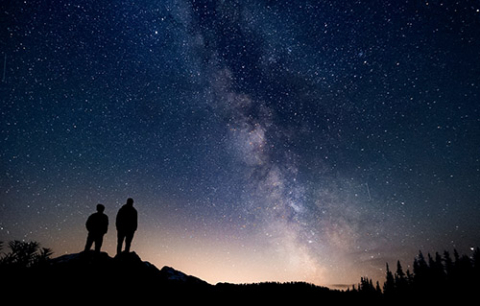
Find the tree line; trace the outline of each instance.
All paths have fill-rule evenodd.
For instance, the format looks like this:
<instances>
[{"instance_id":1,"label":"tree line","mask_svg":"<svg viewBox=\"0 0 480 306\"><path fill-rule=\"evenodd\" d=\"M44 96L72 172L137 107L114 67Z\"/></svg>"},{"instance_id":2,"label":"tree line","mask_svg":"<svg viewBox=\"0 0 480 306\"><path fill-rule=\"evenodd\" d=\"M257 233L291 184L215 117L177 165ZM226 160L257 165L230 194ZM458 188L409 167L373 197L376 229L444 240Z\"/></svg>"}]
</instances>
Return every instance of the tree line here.
<instances>
[{"instance_id":1,"label":"tree line","mask_svg":"<svg viewBox=\"0 0 480 306\"><path fill-rule=\"evenodd\" d=\"M12 268L21 269L30 268L42 265L48 261L53 253L52 249L41 247L39 243L34 241L27 242L15 240L8 243L11 252L0 254L0 268L5 269L7 268L12 269ZM0 241L0 251L4 250L3 249L3 243L4 242Z\"/></svg>"},{"instance_id":2,"label":"tree line","mask_svg":"<svg viewBox=\"0 0 480 306\"><path fill-rule=\"evenodd\" d=\"M442 255L437 252L432 256L429 252L426 257L421 251L414 260L412 266L413 270L407 269L406 272L398 260L394 270L386 263L386 270L385 281L382 288L378 282L374 285L372 280L366 277L362 277L360 283L352 291L363 296L368 296L374 299L400 300L424 298L471 297L479 294L475 291L480 286L480 248L477 247L471 256L465 255L460 255L455 249L452 256L449 251L444 251Z\"/></svg>"}]
</instances>

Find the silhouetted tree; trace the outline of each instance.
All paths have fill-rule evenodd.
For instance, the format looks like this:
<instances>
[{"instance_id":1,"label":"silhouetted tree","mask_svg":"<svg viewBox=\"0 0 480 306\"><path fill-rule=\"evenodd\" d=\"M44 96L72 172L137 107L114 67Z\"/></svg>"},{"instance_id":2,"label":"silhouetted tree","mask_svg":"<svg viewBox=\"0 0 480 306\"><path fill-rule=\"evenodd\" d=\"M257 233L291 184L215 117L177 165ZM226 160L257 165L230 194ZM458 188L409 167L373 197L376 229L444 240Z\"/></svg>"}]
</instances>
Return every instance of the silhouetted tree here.
<instances>
[{"instance_id":1,"label":"silhouetted tree","mask_svg":"<svg viewBox=\"0 0 480 306\"><path fill-rule=\"evenodd\" d=\"M403 295L407 294L408 288L408 283L406 275L403 271L400 261L397 261L397 270L395 274L395 291L397 295Z\"/></svg>"},{"instance_id":2,"label":"silhouetted tree","mask_svg":"<svg viewBox=\"0 0 480 306\"><path fill-rule=\"evenodd\" d=\"M414 271L413 271L416 278L420 278L424 277L427 273L428 267L428 265L422 252L420 250L418 256L414 259L414 263L413 268L414 266Z\"/></svg>"},{"instance_id":3,"label":"silhouetted tree","mask_svg":"<svg viewBox=\"0 0 480 306\"><path fill-rule=\"evenodd\" d=\"M358 290L354 285L352 289L345 292L349 294L354 294L350 296L356 297L355 300L358 300L358 298L363 301L367 301L372 302L379 301L382 297L382 292L379 284L377 281L376 286L373 285L373 281L366 277L361 277L361 281L358 285Z\"/></svg>"},{"instance_id":4,"label":"silhouetted tree","mask_svg":"<svg viewBox=\"0 0 480 306\"><path fill-rule=\"evenodd\" d=\"M445 277L445 270L442 261L442 259L438 252L436 252L435 257L434 259L430 254L428 254L429 258L429 268L431 272L431 275L435 282L443 282Z\"/></svg>"},{"instance_id":5,"label":"silhouetted tree","mask_svg":"<svg viewBox=\"0 0 480 306\"><path fill-rule=\"evenodd\" d=\"M401 300L404 302L428 298L438 301L445 300L452 297L456 297L465 301L477 296L477 289L480 284L480 248L473 250L473 256L461 255L454 249L454 260L448 251L444 251L442 256L437 251L434 257L429 253L427 261L421 251L414 260L413 267L413 274L408 269L405 274L399 260L397 263L397 269L394 275L387 264L386 277L384 285L384 297L391 302Z\"/></svg>"},{"instance_id":6,"label":"silhouetted tree","mask_svg":"<svg viewBox=\"0 0 480 306\"><path fill-rule=\"evenodd\" d=\"M445 274L447 279L451 279L453 277L454 273L454 266L453 261L448 251L444 251L443 262L444 260Z\"/></svg>"},{"instance_id":7,"label":"silhouetted tree","mask_svg":"<svg viewBox=\"0 0 480 306\"><path fill-rule=\"evenodd\" d=\"M456 289L460 290L462 287L465 288L471 289L471 287L474 281L473 278L474 274L473 273L472 262L470 258L466 255L461 255L457 261L455 261L456 276L455 281L458 288Z\"/></svg>"},{"instance_id":8,"label":"silhouetted tree","mask_svg":"<svg viewBox=\"0 0 480 306\"><path fill-rule=\"evenodd\" d=\"M477 280L480 278L480 249L478 246L474 251L472 260L474 273Z\"/></svg>"},{"instance_id":9,"label":"silhouetted tree","mask_svg":"<svg viewBox=\"0 0 480 306\"><path fill-rule=\"evenodd\" d=\"M27 242L15 240L9 242L9 248L12 250L8 253L4 254L0 261L2 266L7 266L11 268L27 268L46 262L50 257L53 253L50 249L46 248L40 248L40 244L37 242Z\"/></svg>"},{"instance_id":10,"label":"silhouetted tree","mask_svg":"<svg viewBox=\"0 0 480 306\"><path fill-rule=\"evenodd\" d=\"M390 271L388 263L386 265L386 280L384 284L383 291L386 296L393 296L395 293L395 281L393 273Z\"/></svg>"},{"instance_id":11,"label":"silhouetted tree","mask_svg":"<svg viewBox=\"0 0 480 306\"><path fill-rule=\"evenodd\" d=\"M412 289L416 292L423 290L428 287L429 281L429 269L428 264L422 252L420 250L418 256L414 259L413 270L414 276L413 283L413 287Z\"/></svg>"},{"instance_id":12,"label":"silhouetted tree","mask_svg":"<svg viewBox=\"0 0 480 306\"><path fill-rule=\"evenodd\" d=\"M35 264L44 264L50 259L53 254L53 251L49 248L41 248L41 249L36 257L36 261Z\"/></svg>"}]
</instances>

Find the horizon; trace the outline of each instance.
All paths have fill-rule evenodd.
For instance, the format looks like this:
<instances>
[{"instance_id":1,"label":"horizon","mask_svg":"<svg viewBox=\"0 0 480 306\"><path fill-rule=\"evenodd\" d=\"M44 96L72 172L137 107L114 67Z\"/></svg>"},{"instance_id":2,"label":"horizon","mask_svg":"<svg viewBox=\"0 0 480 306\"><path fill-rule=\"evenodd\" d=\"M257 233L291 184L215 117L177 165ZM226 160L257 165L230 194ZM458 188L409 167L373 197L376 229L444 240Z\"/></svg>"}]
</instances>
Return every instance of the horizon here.
<instances>
[{"instance_id":1,"label":"horizon","mask_svg":"<svg viewBox=\"0 0 480 306\"><path fill-rule=\"evenodd\" d=\"M101 250L114 255L116 247L115 215L129 197L138 211L138 224L131 250L156 266L169 266L207 281L240 283L303 281L322 286L358 283L361 277L383 281L386 262L393 266L399 259L406 270L420 250L426 254L456 249L463 254L480 245L480 103L480 2L379 1L321 1L215 0L117 1L110 3L80 3L64 0L51 4L38 0L2 4L3 28L0 35L0 241L37 241L59 254L81 252L87 239L86 220L99 203L105 205L110 224Z\"/></svg>"},{"instance_id":2,"label":"horizon","mask_svg":"<svg viewBox=\"0 0 480 306\"><path fill-rule=\"evenodd\" d=\"M257 280L253 282L229 282L225 281L209 282L197 276L168 265L158 266L147 260L144 260L137 252L133 251L128 252L122 251L123 255L127 253L132 254L142 262L154 267L159 271L165 268L176 271L183 274L188 277L193 277L212 285L224 284L243 285L269 283L285 284L298 283L305 283L333 290L343 291L356 290L365 290L367 291L376 287L384 293L387 282L392 281L393 277L389 280L388 274L392 272L391 276L403 278L408 277L403 281L420 281L416 277L416 273L425 273L425 270L421 271L414 267L417 263L421 266L423 262L426 266L430 268L430 273L434 273L439 264L443 267L444 277L452 280L459 277L457 274L451 272L452 267L459 270L457 271L465 277L469 275L470 270L465 270L465 265L464 258L470 260L471 268L476 270L480 252L480 247L470 247L471 254L460 254L455 248L453 252L454 261L449 250L438 251L434 254L429 253L425 256L421 250L417 256L413 259L413 265L406 264L407 269L404 269L405 264L397 260L397 266L396 270L391 268L385 274L385 281L375 280L363 275L357 283L349 284L317 284L303 280L286 280L282 281L276 280ZM56 255L54 251L41 245L38 241L29 241L28 243L35 243L36 255L41 255L37 258L33 252L31 255L30 261L22 264L38 264L39 257L41 262L43 255L39 254L40 250L44 249L48 260L55 262L60 258L66 256L71 258L72 255L81 255L87 252L94 256L98 256L97 252L93 250L83 250L77 253L68 253ZM117 258L118 253L114 256L103 250L99 254L104 254L111 259ZM360 289L364 281L369 282L372 287ZM4 258L16 253L2 252ZM18 258L18 254L12 256L14 263ZM7 266L12 263L7 260L5 263ZM21 242L19 241L9 241L12 242ZM440 255L440 261L437 260ZM386 263L388 266L392 263ZM469 277L474 276L471 273ZM10 252L13 252L13 247ZM88 256L85 258L92 258Z\"/></svg>"}]
</instances>

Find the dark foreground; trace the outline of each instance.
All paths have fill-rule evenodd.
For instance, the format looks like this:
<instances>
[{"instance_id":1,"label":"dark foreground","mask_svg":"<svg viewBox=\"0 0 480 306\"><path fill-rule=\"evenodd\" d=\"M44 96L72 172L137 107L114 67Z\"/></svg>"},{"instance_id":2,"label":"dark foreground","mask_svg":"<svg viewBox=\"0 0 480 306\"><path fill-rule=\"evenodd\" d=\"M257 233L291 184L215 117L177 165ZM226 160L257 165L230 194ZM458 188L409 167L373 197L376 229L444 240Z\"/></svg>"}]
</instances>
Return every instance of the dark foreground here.
<instances>
[{"instance_id":1,"label":"dark foreground","mask_svg":"<svg viewBox=\"0 0 480 306\"><path fill-rule=\"evenodd\" d=\"M255 304L265 300L270 303L291 301L297 303L317 301L325 303L329 301L346 302L354 298L353 294L333 290L304 283L269 283L238 285L223 283L212 285L196 277L187 275L170 267L165 267L158 269L150 263L142 261L136 253L125 253L113 258L104 253L87 252L62 256L48 261L41 265L29 268L18 268L12 267L1 271L1 286L4 296L15 296L21 301L56 303L91 303L134 302L139 305L150 304L156 305L167 304L181 305L194 302L207 302L227 304L234 303L244 303Z\"/></svg>"},{"instance_id":2,"label":"dark foreground","mask_svg":"<svg viewBox=\"0 0 480 306\"><path fill-rule=\"evenodd\" d=\"M441 290L434 290L427 295L398 296L387 298L382 294L357 290L349 291L338 291L301 282L289 283L267 283L238 285L225 283L212 285L196 277L187 275L170 267L159 269L147 262L142 261L136 253L125 253L113 258L104 253L85 252L77 254L65 255L45 262L34 267L24 268L11 266L0 270L0 288L4 299L11 296L15 301L25 303L56 304L87 303L92 304L135 303L135 305L160 305L164 304L183 305L202 302L225 305L245 303L250 305L282 303L293 303L297 305L351 305L355 303L364 303L370 305L388 305L408 303L412 305L431 304L447 298L456 302L468 301L478 295L473 292L454 296L444 296Z\"/></svg>"}]
</instances>

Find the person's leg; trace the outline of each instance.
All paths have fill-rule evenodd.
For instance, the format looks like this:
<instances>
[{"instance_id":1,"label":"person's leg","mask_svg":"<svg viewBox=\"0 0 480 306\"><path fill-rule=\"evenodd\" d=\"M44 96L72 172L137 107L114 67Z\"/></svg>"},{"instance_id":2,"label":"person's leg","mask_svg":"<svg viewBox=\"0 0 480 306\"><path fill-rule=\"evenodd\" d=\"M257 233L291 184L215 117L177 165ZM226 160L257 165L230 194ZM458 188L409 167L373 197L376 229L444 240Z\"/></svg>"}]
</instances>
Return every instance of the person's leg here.
<instances>
[{"instance_id":1,"label":"person's leg","mask_svg":"<svg viewBox=\"0 0 480 306\"><path fill-rule=\"evenodd\" d=\"M134 233L135 232L130 232L132 233L128 233L125 238L125 252L130 252L131 243L133 239Z\"/></svg>"},{"instance_id":2,"label":"person's leg","mask_svg":"<svg viewBox=\"0 0 480 306\"><path fill-rule=\"evenodd\" d=\"M122 250L122 248L123 242L125 238L125 236L122 232L118 232L117 235L117 254L120 254Z\"/></svg>"},{"instance_id":3,"label":"person's leg","mask_svg":"<svg viewBox=\"0 0 480 306\"><path fill-rule=\"evenodd\" d=\"M103 242L103 235L98 235L95 240L95 251L96 253L100 253Z\"/></svg>"},{"instance_id":4,"label":"person's leg","mask_svg":"<svg viewBox=\"0 0 480 306\"><path fill-rule=\"evenodd\" d=\"M91 248L94 241L93 237L94 236L89 233L87 237L87 239L84 251L90 251Z\"/></svg>"}]
</instances>

